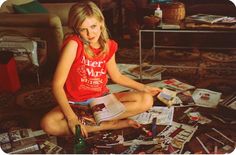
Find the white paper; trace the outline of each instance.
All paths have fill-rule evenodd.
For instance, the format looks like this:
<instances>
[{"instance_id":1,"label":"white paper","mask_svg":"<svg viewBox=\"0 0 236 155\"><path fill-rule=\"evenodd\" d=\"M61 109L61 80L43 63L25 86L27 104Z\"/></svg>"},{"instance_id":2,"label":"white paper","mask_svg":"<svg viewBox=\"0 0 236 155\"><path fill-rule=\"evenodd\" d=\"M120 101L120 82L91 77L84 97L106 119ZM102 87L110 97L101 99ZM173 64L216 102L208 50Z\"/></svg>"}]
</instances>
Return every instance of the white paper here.
<instances>
[{"instance_id":1,"label":"white paper","mask_svg":"<svg viewBox=\"0 0 236 155\"><path fill-rule=\"evenodd\" d=\"M197 89L193 92L192 97L194 101L197 104L195 105L206 107L212 107L212 108L216 107L219 102L221 97L221 93L214 91L213 91L206 89L201 89L199 88Z\"/></svg>"},{"instance_id":2,"label":"white paper","mask_svg":"<svg viewBox=\"0 0 236 155\"><path fill-rule=\"evenodd\" d=\"M156 124L159 125L170 125L172 122L173 121L174 107L169 107L171 108L165 107L155 106L146 112L130 117L130 119L132 119L136 121L141 124L148 124L152 123L153 118L157 117Z\"/></svg>"}]
</instances>

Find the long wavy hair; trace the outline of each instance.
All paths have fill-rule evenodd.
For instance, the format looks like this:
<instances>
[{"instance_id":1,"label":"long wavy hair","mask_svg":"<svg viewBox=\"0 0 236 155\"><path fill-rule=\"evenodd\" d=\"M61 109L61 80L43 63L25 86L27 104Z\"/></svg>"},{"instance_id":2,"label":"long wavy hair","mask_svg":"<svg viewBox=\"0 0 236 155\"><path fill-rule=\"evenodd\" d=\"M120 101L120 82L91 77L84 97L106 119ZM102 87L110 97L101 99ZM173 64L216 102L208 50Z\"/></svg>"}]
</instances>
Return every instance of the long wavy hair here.
<instances>
[{"instance_id":1,"label":"long wavy hair","mask_svg":"<svg viewBox=\"0 0 236 155\"><path fill-rule=\"evenodd\" d=\"M104 55L105 54L109 51L107 42L109 38L109 36L107 28L105 24L105 20L103 15L101 11L95 3L91 1L83 1L73 5L70 10L68 16L68 25L73 31L79 35L79 34L76 28L80 27L87 17L93 17L97 19L101 24L101 34L98 40L99 43L101 47L101 51L98 56ZM96 55L92 51L88 45L85 40L84 45L85 52L88 56L92 57L96 57Z\"/></svg>"}]
</instances>

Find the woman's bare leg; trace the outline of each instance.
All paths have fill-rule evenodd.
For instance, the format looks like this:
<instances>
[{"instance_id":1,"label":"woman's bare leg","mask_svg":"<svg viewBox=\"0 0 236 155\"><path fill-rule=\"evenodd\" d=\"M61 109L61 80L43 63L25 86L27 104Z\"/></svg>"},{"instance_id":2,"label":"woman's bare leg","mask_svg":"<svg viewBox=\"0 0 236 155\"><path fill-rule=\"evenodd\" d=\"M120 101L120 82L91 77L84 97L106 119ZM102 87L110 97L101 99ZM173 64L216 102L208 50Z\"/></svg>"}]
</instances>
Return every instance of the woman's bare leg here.
<instances>
[{"instance_id":1,"label":"woman's bare leg","mask_svg":"<svg viewBox=\"0 0 236 155\"><path fill-rule=\"evenodd\" d=\"M40 124L42 129L47 133L51 135L59 136L59 135L63 136L64 135L70 135L71 133L64 115L59 106L57 106L45 115L41 121L41 123Z\"/></svg>"},{"instance_id":2,"label":"woman's bare leg","mask_svg":"<svg viewBox=\"0 0 236 155\"><path fill-rule=\"evenodd\" d=\"M113 94L118 98L118 100L121 102L125 105L126 109L125 113L115 118L116 120L118 119L122 119L127 118L131 116L133 116L146 111L150 109L153 105L153 98L150 94L143 92L122 92L120 93Z\"/></svg>"},{"instance_id":3,"label":"woman's bare leg","mask_svg":"<svg viewBox=\"0 0 236 155\"><path fill-rule=\"evenodd\" d=\"M146 111L152 107L153 103L153 98L150 94L142 92L123 92L114 94L118 99L120 101L125 105L126 109L126 111L121 115L115 118L115 119L111 121L103 122L98 126L86 126L87 131L90 132L101 131L99 130L118 129L128 127L130 127L139 128L141 125L134 121L126 118Z\"/></svg>"},{"instance_id":4,"label":"woman's bare leg","mask_svg":"<svg viewBox=\"0 0 236 155\"><path fill-rule=\"evenodd\" d=\"M41 126L44 131L51 135L60 136L71 135L72 133L69 128L66 120L65 119L64 115L58 106L45 115L41 122ZM136 128L140 127L140 124L132 120L126 119L122 119L124 120L118 120L102 122L99 126L85 126L85 127L89 134L89 132L93 132L105 130L111 130L124 128L128 127L132 127Z\"/></svg>"}]
</instances>

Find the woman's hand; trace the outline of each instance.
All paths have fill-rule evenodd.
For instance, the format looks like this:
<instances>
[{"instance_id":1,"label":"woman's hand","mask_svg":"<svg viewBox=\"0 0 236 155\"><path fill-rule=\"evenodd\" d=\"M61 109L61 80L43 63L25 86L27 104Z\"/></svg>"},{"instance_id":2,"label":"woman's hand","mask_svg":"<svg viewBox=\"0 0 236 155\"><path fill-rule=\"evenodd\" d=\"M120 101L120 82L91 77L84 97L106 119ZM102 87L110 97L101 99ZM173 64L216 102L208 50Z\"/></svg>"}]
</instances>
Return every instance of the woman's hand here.
<instances>
[{"instance_id":1,"label":"woman's hand","mask_svg":"<svg viewBox=\"0 0 236 155\"><path fill-rule=\"evenodd\" d=\"M83 137L88 137L88 133L84 125L80 122L78 118L76 117L77 118L69 119L68 120L68 125L73 134L75 135L75 126L79 124L80 125L81 133Z\"/></svg>"},{"instance_id":2,"label":"woman's hand","mask_svg":"<svg viewBox=\"0 0 236 155\"><path fill-rule=\"evenodd\" d=\"M160 88L156 87L148 86L149 85L144 85L143 90L145 92L149 93L153 96L157 95L158 93L162 91Z\"/></svg>"}]
</instances>

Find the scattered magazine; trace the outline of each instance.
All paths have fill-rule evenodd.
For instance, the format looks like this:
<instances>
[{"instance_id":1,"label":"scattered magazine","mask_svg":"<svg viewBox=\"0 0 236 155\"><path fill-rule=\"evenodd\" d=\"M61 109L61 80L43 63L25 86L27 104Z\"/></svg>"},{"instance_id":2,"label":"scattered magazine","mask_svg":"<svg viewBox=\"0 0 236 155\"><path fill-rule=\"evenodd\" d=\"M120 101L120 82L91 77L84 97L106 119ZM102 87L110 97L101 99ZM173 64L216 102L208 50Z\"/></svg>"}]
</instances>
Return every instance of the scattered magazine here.
<instances>
[{"instance_id":1,"label":"scattered magazine","mask_svg":"<svg viewBox=\"0 0 236 155\"><path fill-rule=\"evenodd\" d=\"M186 91L185 93L181 93L177 94L177 99L178 97L181 101L180 106L191 106L195 105L195 103L192 97L192 93L191 95L190 92Z\"/></svg>"},{"instance_id":2,"label":"scattered magazine","mask_svg":"<svg viewBox=\"0 0 236 155\"><path fill-rule=\"evenodd\" d=\"M110 93L115 93L125 91L127 91L132 90L130 88L122 86L118 84L111 84L107 85L108 89L109 87Z\"/></svg>"},{"instance_id":3,"label":"scattered magazine","mask_svg":"<svg viewBox=\"0 0 236 155\"><path fill-rule=\"evenodd\" d=\"M31 129L27 128L23 128L21 129L13 130L8 132L0 133L0 139L1 149L5 152L11 154L39 154L44 153L40 146L42 144L46 141L48 141L52 143L57 146L57 141L55 136L50 136L46 134L43 130L39 130L33 131Z\"/></svg>"},{"instance_id":4,"label":"scattered magazine","mask_svg":"<svg viewBox=\"0 0 236 155\"><path fill-rule=\"evenodd\" d=\"M195 127L184 124L179 123L175 122L172 122L172 125L167 126L165 129L163 129L159 135L165 137L164 139L164 143L172 146L173 151L181 151L186 143L190 141L193 135L196 131L198 127L197 126Z\"/></svg>"},{"instance_id":5,"label":"scattered magazine","mask_svg":"<svg viewBox=\"0 0 236 155\"><path fill-rule=\"evenodd\" d=\"M179 81L175 79L169 79L167 80L163 80L162 82L164 83L164 87L171 90L176 91L178 93L193 89L196 87L191 85L190 85L186 83Z\"/></svg>"},{"instance_id":6,"label":"scattered magazine","mask_svg":"<svg viewBox=\"0 0 236 155\"><path fill-rule=\"evenodd\" d=\"M161 80L161 73L165 71L167 69L157 66L159 65L150 65L146 63L145 62L142 66L142 78L144 79ZM140 77L140 66L135 64L118 64L119 70L120 68L121 73L133 79L139 79Z\"/></svg>"},{"instance_id":7,"label":"scattered magazine","mask_svg":"<svg viewBox=\"0 0 236 155\"><path fill-rule=\"evenodd\" d=\"M181 107L186 106L182 103L184 102L177 96L175 96L174 99L172 106L177 107Z\"/></svg>"},{"instance_id":8,"label":"scattered magazine","mask_svg":"<svg viewBox=\"0 0 236 155\"><path fill-rule=\"evenodd\" d=\"M46 154L60 154L64 153L64 152L63 148L49 141L45 141L44 143L40 145L40 149L41 148L43 153Z\"/></svg>"},{"instance_id":9,"label":"scattered magazine","mask_svg":"<svg viewBox=\"0 0 236 155\"><path fill-rule=\"evenodd\" d=\"M95 120L97 124L99 124L103 121L111 120L112 119L120 115L124 112L125 112L125 106L113 95L115 94L110 94L108 95L96 98L93 99L93 100L90 104L91 109Z\"/></svg>"},{"instance_id":10,"label":"scattered magazine","mask_svg":"<svg viewBox=\"0 0 236 155\"><path fill-rule=\"evenodd\" d=\"M23 128L24 129L14 130L9 132L8 134L12 142L13 140L13 142L28 138L34 137L33 132L31 129L27 129Z\"/></svg>"},{"instance_id":11,"label":"scattered magazine","mask_svg":"<svg viewBox=\"0 0 236 155\"><path fill-rule=\"evenodd\" d=\"M41 153L41 151L39 146L36 142L36 139L34 137L30 137L32 138L23 139L16 142L12 142L11 145L12 148L10 149L12 150L7 153L12 154L29 153Z\"/></svg>"},{"instance_id":12,"label":"scattered magazine","mask_svg":"<svg viewBox=\"0 0 236 155\"><path fill-rule=\"evenodd\" d=\"M173 104L174 104L176 95L177 93L174 91L169 90L165 88L163 88L161 92L157 95L157 98L163 103L169 107Z\"/></svg>"},{"instance_id":13,"label":"scattered magazine","mask_svg":"<svg viewBox=\"0 0 236 155\"><path fill-rule=\"evenodd\" d=\"M157 79L161 80L158 75L161 75L159 74L163 72L167 69L157 66L159 65L152 65L145 63L141 65L142 69L142 77L145 79ZM135 66L131 68L128 68L129 72L134 75L139 76L140 76L140 65L136 66L135 68Z\"/></svg>"},{"instance_id":14,"label":"scattered magazine","mask_svg":"<svg viewBox=\"0 0 236 155\"><path fill-rule=\"evenodd\" d=\"M146 85L153 86L161 88L166 88L170 90L175 91L178 93L176 94L187 91L188 90L194 89L196 87L189 84L179 81L176 79L166 79L168 80L164 80L155 82L153 82Z\"/></svg>"},{"instance_id":15,"label":"scattered magazine","mask_svg":"<svg viewBox=\"0 0 236 155\"><path fill-rule=\"evenodd\" d=\"M188 22L200 22L212 24L217 23L236 23L236 19L235 17L231 17L219 15L203 14L195 14L197 15L193 15L186 17L185 21Z\"/></svg>"},{"instance_id":16,"label":"scattered magazine","mask_svg":"<svg viewBox=\"0 0 236 155\"><path fill-rule=\"evenodd\" d=\"M236 110L236 93L234 93L230 95L225 98L223 98L225 99L218 104L222 105L224 107L234 110Z\"/></svg>"},{"instance_id":17,"label":"scattered magazine","mask_svg":"<svg viewBox=\"0 0 236 155\"><path fill-rule=\"evenodd\" d=\"M196 105L206 107L210 107L215 108L219 102L221 97L221 93L219 92L213 91L206 89L202 89L198 88L193 92L192 97L193 99L196 104Z\"/></svg>"},{"instance_id":18,"label":"scattered magazine","mask_svg":"<svg viewBox=\"0 0 236 155\"><path fill-rule=\"evenodd\" d=\"M153 118L157 118L156 123L158 125L171 125L171 124L173 120L174 111L174 107L169 107L171 108L158 106L153 106L151 109L146 112L130 117L130 119L134 120L141 124L148 124L152 123Z\"/></svg>"},{"instance_id":19,"label":"scattered magazine","mask_svg":"<svg viewBox=\"0 0 236 155\"><path fill-rule=\"evenodd\" d=\"M12 154L29 153L41 153L40 150L39 146L36 142L36 140L31 129L18 129L20 130L15 130L3 133L0 134L0 137L1 147L4 152Z\"/></svg>"},{"instance_id":20,"label":"scattered magazine","mask_svg":"<svg viewBox=\"0 0 236 155\"><path fill-rule=\"evenodd\" d=\"M235 25L236 21L236 17L225 17L224 19L219 22L219 23L228 24L233 24L234 23Z\"/></svg>"}]
</instances>

